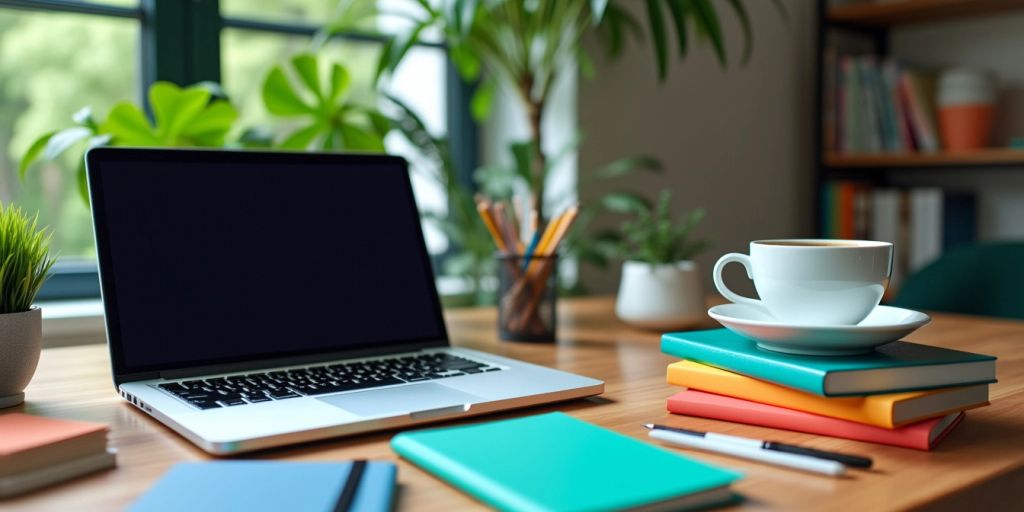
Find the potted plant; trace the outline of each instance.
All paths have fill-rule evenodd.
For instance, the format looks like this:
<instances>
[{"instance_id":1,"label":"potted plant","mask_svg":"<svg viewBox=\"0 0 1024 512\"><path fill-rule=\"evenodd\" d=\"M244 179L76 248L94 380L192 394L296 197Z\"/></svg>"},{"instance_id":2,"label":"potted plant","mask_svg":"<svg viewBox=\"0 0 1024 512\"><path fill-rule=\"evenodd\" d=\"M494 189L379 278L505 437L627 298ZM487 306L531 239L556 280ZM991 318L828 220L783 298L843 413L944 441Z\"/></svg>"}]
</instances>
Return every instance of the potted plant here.
<instances>
[{"instance_id":1,"label":"potted plant","mask_svg":"<svg viewBox=\"0 0 1024 512\"><path fill-rule=\"evenodd\" d=\"M622 224L623 239L618 251L624 260L616 305L616 315L625 322L640 328L666 331L692 326L705 317L705 305L700 272L692 258L708 246L707 240L693 240L692 232L706 214L702 208L681 214L674 222L670 210L671 192L663 189L655 205L637 199L615 207L620 211L628 208L634 216Z\"/></svg>"},{"instance_id":2,"label":"potted plant","mask_svg":"<svg viewBox=\"0 0 1024 512\"><path fill-rule=\"evenodd\" d=\"M49 256L50 235L43 230L37 229L37 218L30 219L17 207L0 203L0 408L15 406L23 402L25 389L34 374L41 350L42 339L41 328L41 308L31 306L48 275L55 260Z\"/></svg>"}]
</instances>

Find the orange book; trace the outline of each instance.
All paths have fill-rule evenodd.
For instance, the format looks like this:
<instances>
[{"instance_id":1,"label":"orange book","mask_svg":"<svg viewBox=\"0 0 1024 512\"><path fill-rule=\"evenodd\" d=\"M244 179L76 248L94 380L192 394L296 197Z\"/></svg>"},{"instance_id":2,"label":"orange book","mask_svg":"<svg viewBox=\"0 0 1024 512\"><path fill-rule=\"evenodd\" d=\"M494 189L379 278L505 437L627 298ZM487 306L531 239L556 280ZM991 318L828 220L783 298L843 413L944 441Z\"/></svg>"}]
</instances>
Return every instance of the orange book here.
<instances>
[{"instance_id":1,"label":"orange book","mask_svg":"<svg viewBox=\"0 0 1024 512\"><path fill-rule=\"evenodd\" d=\"M108 428L105 424L57 419L18 413L0 415L0 477L8 476L46 468L69 461L106 452L106 437Z\"/></svg>"},{"instance_id":2,"label":"orange book","mask_svg":"<svg viewBox=\"0 0 1024 512\"><path fill-rule=\"evenodd\" d=\"M956 412L940 417L925 420L895 429L888 429L740 399L713 394L690 389L677 393L668 399L667 408L672 413L768 427L929 451L944 438L966 415L962 412Z\"/></svg>"},{"instance_id":3,"label":"orange book","mask_svg":"<svg viewBox=\"0 0 1024 512\"><path fill-rule=\"evenodd\" d=\"M690 361L684 360L669 365L667 380L671 384L732 397L890 429L930 418L942 416L957 411L988 405L988 384L955 387L932 390L849 397L826 397L812 394Z\"/></svg>"}]
</instances>

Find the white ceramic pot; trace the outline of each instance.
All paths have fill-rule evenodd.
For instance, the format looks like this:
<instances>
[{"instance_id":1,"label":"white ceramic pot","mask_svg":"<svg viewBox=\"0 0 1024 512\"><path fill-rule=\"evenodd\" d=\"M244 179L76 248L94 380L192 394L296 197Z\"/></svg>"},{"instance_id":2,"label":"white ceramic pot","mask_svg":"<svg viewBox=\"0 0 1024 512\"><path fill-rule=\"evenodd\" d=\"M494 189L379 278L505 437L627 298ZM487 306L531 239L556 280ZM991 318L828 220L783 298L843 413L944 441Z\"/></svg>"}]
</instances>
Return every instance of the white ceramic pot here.
<instances>
[{"instance_id":1,"label":"white ceramic pot","mask_svg":"<svg viewBox=\"0 0 1024 512\"><path fill-rule=\"evenodd\" d=\"M0 408L10 407L20 404L24 401L24 391L36 370L42 346L41 311L37 306L28 311L16 313L0 314Z\"/></svg>"},{"instance_id":2,"label":"white ceramic pot","mask_svg":"<svg viewBox=\"0 0 1024 512\"><path fill-rule=\"evenodd\" d=\"M622 275L616 305L616 314L623 321L639 328L663 331L675 330L692 326L706 318L706 306L698 266L693 261L683 261L671 264L653 265L645 262L627 261L623 264Z\"/></svg>"}]
</instances>

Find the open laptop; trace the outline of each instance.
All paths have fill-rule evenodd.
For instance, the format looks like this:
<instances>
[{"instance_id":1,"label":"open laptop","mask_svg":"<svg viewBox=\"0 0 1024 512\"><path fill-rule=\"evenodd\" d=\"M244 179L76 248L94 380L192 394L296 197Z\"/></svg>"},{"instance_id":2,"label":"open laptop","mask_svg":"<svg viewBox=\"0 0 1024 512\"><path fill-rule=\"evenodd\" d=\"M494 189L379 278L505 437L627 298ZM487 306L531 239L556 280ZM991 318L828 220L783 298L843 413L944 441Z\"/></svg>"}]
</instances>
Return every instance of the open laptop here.
<instances>
[{"instance_id":1,"label":"open laptop","mask_svg":"<svg viewBox=\"0 0 1024 512\"><path fill-rule=\"evenodd\" d=\"M86 157L113 378L121 397L211 453L228 454L379 429L386 429L598 394L604 390L602 381L450 345L405 161L394 156L220 151L99 148L90 150Z\"/></svg>"}]
</instances>

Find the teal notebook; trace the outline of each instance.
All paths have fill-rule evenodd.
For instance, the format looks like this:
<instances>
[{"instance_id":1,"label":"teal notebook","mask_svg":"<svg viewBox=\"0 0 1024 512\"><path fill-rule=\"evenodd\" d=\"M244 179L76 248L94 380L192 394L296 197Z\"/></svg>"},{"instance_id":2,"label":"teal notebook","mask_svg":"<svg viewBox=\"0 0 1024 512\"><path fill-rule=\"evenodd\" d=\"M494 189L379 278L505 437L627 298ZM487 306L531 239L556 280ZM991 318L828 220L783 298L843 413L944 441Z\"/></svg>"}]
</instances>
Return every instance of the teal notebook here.
<instances>
[{"instance_id":1,"label":"teal notebook","mask_svg":"<svg viewBox=\"0 0 1024 512\"><path fill-rule=\"evenodd\" d=\"M995 357L932 346L899 341L880 346L870 353L848 356L806 356L785 354L761 349L753 341L723 328L712 330L672 333L662 335L661 348L664 353L823 396L843 396L881 394L995 382Z\"/></svg>"},{"instance_id":2,"label":"teal notebook","mask_svg":"<svg viewBox=\"0 0 1024 512\"><path fill-rule=\"evenodd\" d=\"M728 485L739 478L739 474L686 458L666 450L559 413L550 413L521 418L455 427L403 433L394 437L391 444L398 454L492 507L502 510L531 511L589 511L633 509L643 507L671 510L711 506L734 500Z\"/></svg>"},{"instance_id":3,"label":"teal notebook","mask_svg":"<svg viewBox=\"0 0 1024 512\"><path fill-rule=\"evenodd\" d=\"M393 463L384 461L358 461L338 463L311 463L256 461L217 461L200 463L181 463L174 466L141 498L129 508L129 512L209 511L214 512L311 511L388 512L392 510L397 467Z\"/></svg>"}]
</instances>

